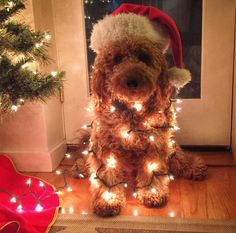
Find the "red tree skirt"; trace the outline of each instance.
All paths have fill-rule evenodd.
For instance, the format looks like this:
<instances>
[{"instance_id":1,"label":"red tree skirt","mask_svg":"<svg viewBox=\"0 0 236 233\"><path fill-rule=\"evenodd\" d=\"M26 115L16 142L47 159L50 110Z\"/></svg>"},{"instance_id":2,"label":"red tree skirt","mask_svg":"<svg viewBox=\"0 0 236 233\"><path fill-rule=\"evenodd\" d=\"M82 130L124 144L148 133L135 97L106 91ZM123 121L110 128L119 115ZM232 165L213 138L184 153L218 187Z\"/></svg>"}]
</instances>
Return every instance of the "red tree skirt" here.
<instances>
[{"instance_id":1,"label":"red tree skirt","mask_svg":"<svg viewBox=\"0 0 236 233\"><path fill-rule=\"evenodd\" d=\"M57 216L60 204L60 200L53 187L44 181L37 178L23 175L17 172L11 160L6 155L0 155L0 233L43 233L48 231L50 227L54 222Z\"/></svg>"}]
</instances>

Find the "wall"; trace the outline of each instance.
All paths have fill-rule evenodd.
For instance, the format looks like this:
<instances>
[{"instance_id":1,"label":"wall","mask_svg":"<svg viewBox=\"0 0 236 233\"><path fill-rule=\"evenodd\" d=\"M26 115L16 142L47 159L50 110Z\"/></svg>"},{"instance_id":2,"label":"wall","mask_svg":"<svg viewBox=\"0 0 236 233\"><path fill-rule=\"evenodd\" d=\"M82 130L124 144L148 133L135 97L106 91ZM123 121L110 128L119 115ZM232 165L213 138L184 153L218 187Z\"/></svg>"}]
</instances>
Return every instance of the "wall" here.
<instances>
[{"instance_id":1,"label":"wall","mask_svg":"<svg viewBox=\"0 0 236 233\"><path fill-rule=\"evenodd\" d=\"M66 78L64 88L64 109L65 125L67 144L73 143L72 144L77 142L77 133L81 126L89 121L89 117L85 110L88 100L88 88L87 59L85 34L84 25L83 4L83 0L52 0L54 13L55 32L57 47L58 62L61 69L66 71Z\"/></svg>"},{"instance_id":2,"label":"wall","mask_svg":"<svg viewBox=\"0 0 236 233\"><path fill-rule=\"evenodd\" d=\"M233 110L232 127L232 147L235 163L236 161L236 13L235 16L235 37L234 58L234 77L233 96Z\"/></svg>"},{"instance_id":3,"label":"wall","mask_svg":"<svg viewBox=\"0 0 236 233\"><path fill-rule=\"evenodd\" d=\"M38 102L29 103L22 107L14 114L7 115L1 117L0 126L0 153L6 153L12 158L16 165L18 170L23 171L51 171L55 169L64 156L65 150L65 138L63 130L62 106L59 97L52 97L46 104ZM19 16L20 20L27 22L37 29L48 31L52 34L52 46L49 51L49 55L55 62L57 59L53 23L51 1L44 0L27 1L27 9ZM53 62L47 69L51 71L51 70L58 69L57 63ZM46 71L47 70L41 67L42 71Z\"/></svg>"}]
</instances>

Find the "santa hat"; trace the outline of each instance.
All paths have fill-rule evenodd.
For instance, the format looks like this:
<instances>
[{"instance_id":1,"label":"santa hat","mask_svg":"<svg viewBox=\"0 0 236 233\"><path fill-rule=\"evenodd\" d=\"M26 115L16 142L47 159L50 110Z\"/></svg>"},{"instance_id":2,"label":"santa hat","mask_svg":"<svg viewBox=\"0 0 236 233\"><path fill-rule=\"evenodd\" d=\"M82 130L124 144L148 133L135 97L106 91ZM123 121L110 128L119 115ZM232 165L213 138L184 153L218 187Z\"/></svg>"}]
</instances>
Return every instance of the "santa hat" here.
<instances>
[{"instance_id":1,"label":"santa hat","mask_svg":"<svg viewBox=\"0 0 236 233\"><path fill-rule=\"evenodd\" d=\"M182 45L180 35L177 27L174 21L165 13L157 8L150 6L144 6L124 3L110 15L106 16L96 24L94 25L91 37L91 43L90 47L97 53L106 45L117 40L133 37L145 37L148 39L161 45L163 51L170 46L171 46L173 58L176 67L172 67L168 72L168 78L171 83L178 88L181 88L191 80L191 76L189 70L183 69L182 52Z\"/></svg>"}]
</instances>

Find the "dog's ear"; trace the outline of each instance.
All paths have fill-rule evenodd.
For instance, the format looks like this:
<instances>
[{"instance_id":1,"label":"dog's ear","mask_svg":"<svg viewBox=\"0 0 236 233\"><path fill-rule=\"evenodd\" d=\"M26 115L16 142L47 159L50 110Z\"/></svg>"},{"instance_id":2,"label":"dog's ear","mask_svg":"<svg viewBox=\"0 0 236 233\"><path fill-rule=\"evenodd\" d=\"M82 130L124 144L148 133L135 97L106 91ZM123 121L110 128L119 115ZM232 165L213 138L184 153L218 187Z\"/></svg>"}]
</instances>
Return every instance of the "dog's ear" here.
<instances>
[{"instance_id":1,"label":"dog's ear","mask_svg":"<svg viewBox=\"0 0 236 233\"><path fill-rule=\"evenodd\" d=\"M104 72L101 68L101 66L97 66L95 63L95 67L92 72L91 77L91 82L90 80L92 96L94 97L97 103L99 103L103 102L104 98L104 86L105 76Z\"/></svg>"}]
</instances>

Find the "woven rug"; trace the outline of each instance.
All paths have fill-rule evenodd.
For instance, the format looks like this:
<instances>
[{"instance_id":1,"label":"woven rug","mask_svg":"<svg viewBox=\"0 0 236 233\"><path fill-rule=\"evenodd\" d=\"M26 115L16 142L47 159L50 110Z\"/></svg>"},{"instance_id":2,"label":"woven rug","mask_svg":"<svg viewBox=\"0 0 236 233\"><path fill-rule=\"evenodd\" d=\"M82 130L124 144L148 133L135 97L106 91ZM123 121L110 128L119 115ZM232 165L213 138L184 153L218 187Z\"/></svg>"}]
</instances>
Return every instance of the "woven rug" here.
<instances>
[{"instance_id":1,"label":"woven rug","mask_svg":"<svg viewBox=\"0 0 236 233\"><path fill-rule=\"evenodd\" d=\"M84 216L80 215L59 215L59 217L51 229L50 233L188 233L236 233L236 221L225 221L211 220L189 219L171 218L149 217L143 217L119 216L114 218L110 218L106 219L91 215Z\"/></svg>"}]
</instances>

